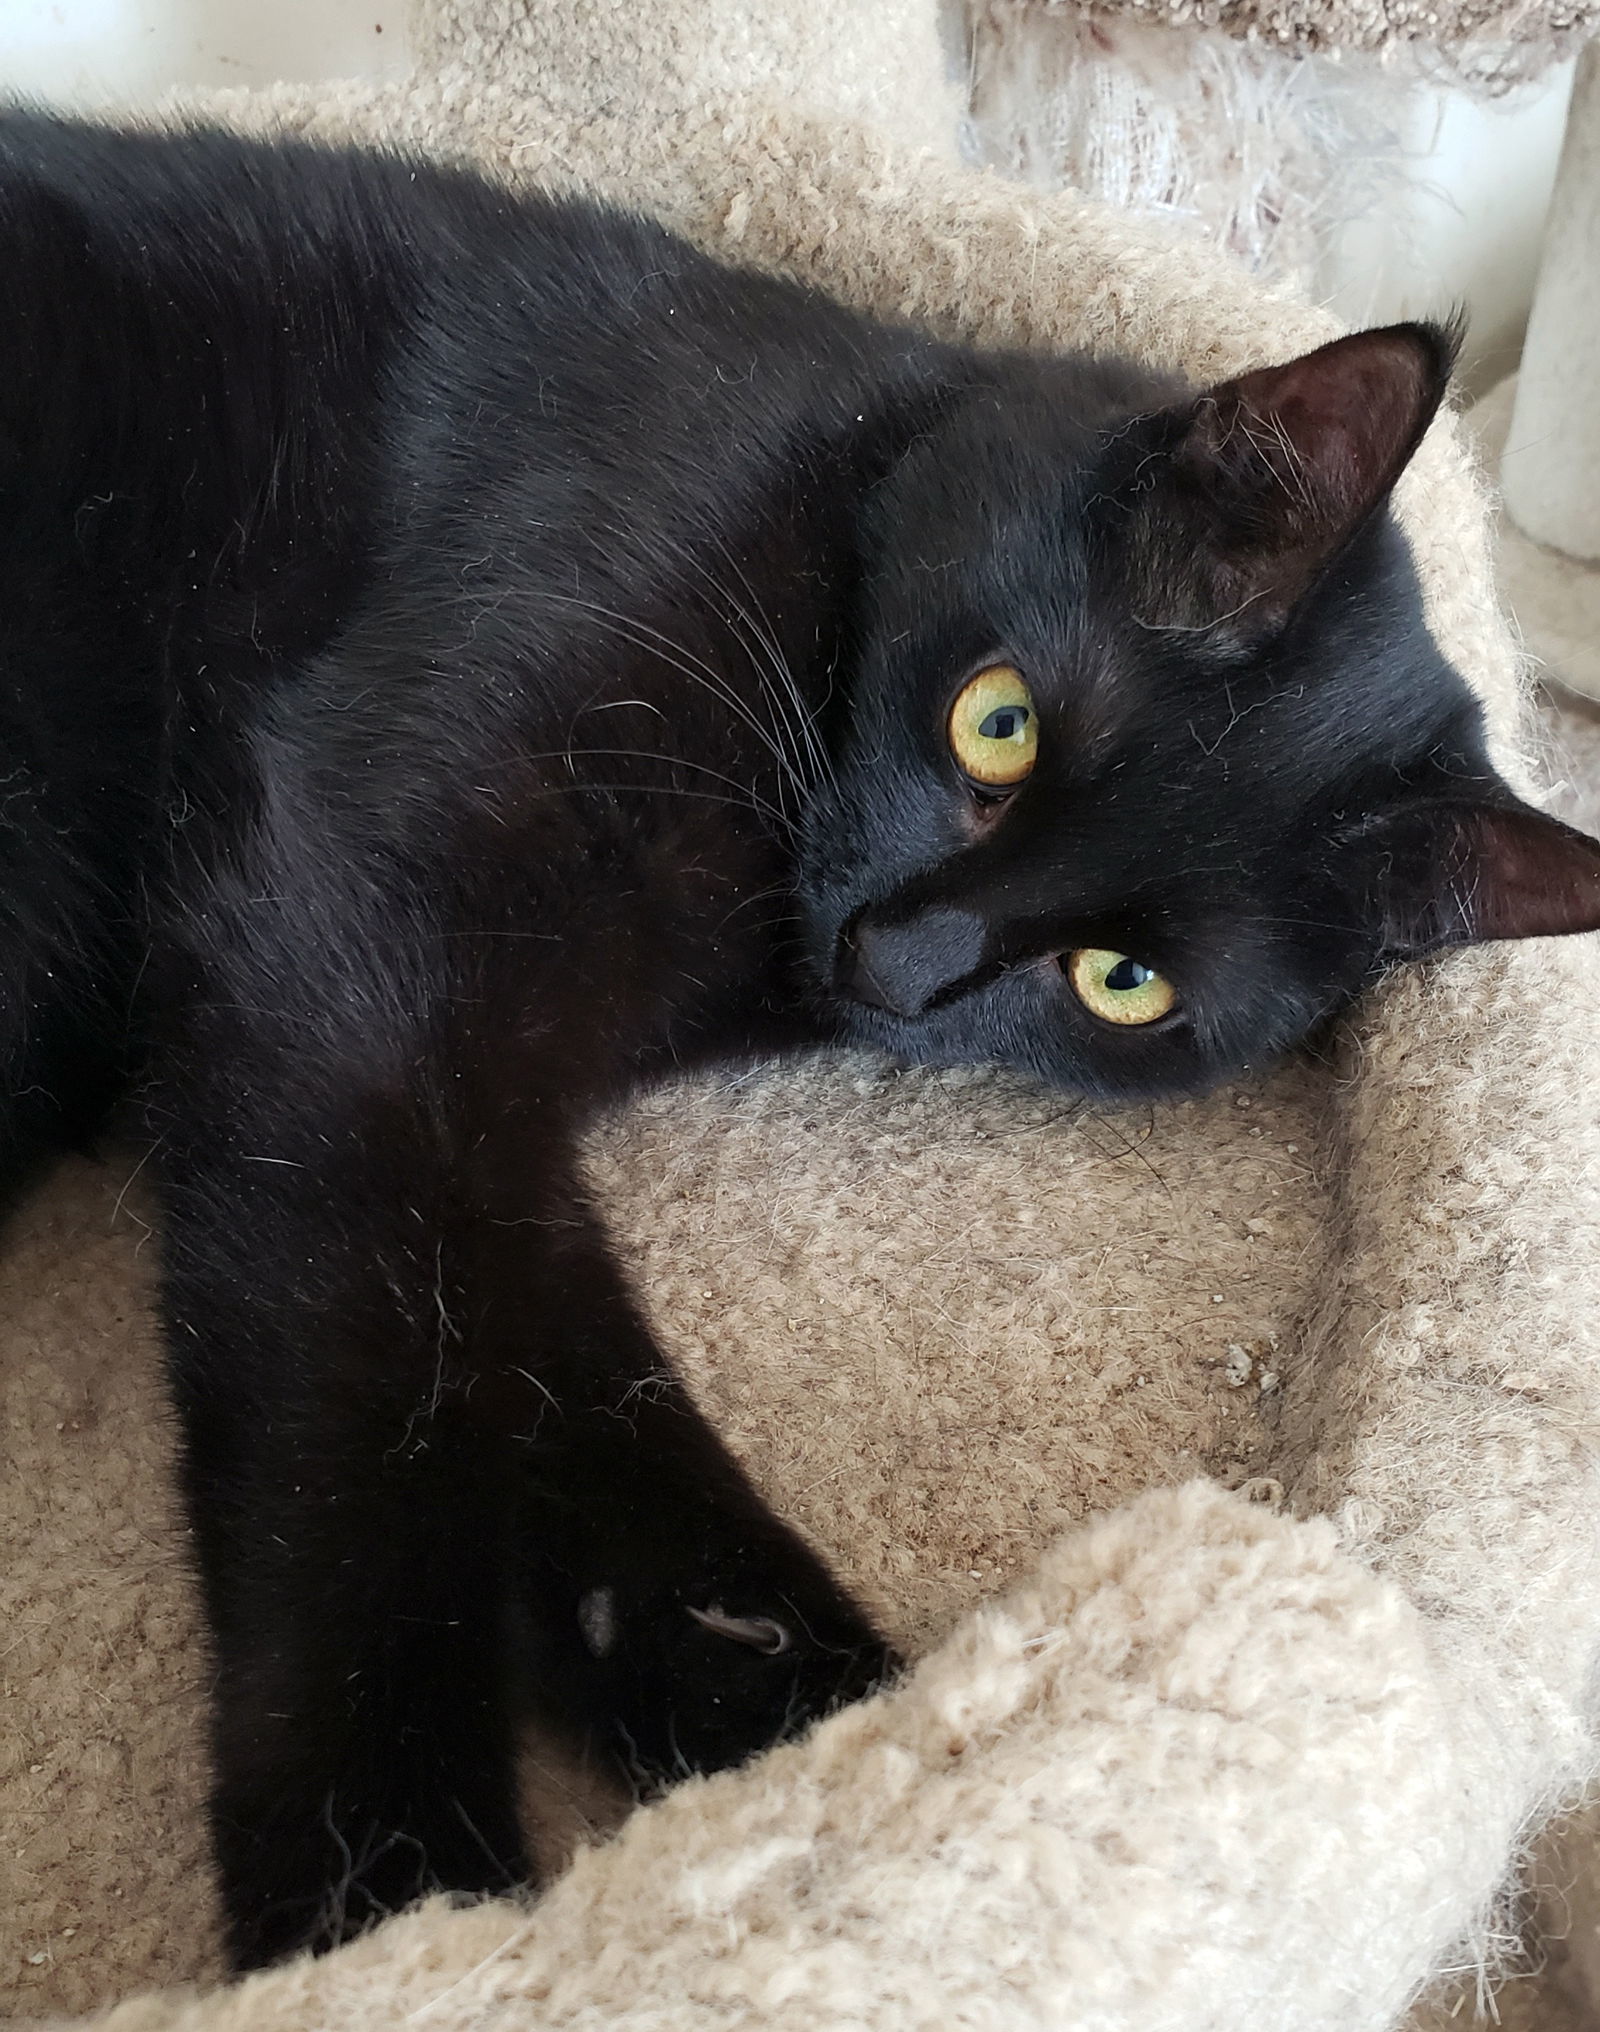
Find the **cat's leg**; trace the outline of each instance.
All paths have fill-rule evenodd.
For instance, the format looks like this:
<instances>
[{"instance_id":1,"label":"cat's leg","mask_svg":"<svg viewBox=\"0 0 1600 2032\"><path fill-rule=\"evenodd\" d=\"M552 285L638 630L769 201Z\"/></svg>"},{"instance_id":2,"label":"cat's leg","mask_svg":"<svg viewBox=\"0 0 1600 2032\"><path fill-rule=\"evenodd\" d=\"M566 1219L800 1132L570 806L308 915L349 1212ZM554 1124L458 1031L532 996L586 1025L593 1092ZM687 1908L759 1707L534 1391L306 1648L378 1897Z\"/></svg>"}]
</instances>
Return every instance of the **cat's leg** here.
<instances>
[{"instance_id":1,"label":"cat's leg","mask_svg":"<svg viewBox=\"0 0 1600 2032\"><path fill-rule=\"evenodd\" d=\"M513 1503L506 1448L477 1410L462 1360L459 1282L444 1260L440 1209L426 1130L371 1093L356 1110L315 1107L274 1081L283 1109L243 1104L198 1125L189 1109L174 1110L166 1147L166 1305L189 1504L215 1648L212 1824L233 1961L248 1968L303 1947L326 1948L428 1891L506 1892L528 1876L515 1810L506 1613ZM259 1074L247 1059L218 1068L248 1096Z\"/></svg>"},{"instance_id":2,"label":"cat's leg","mask_svg":"<svg viewBox=\"0 0 1600 2032\"><path fill-rule=\"evenodd\" d=\"M0 817L0 1217L4 1216L47 1159L64 1148L89 1146L125 1084L132 1056L130 1007L137 960L126 909L118 922L106 899L111 888L63 838L59 815L25 778L20 764L12 770L11 805Z\"/></svg>"},{"instance_id":3,"label":"cat's leg","mask_svg":"<svg viewBox=\"0 0 1600 2032\"><path fill-rule=\"evenodd\" d=\"M884 1649L817 1560L762 1504L668 1374L571 1183L560 1125L542 1131L525 1021L486 1036L478 998L428 1000L417 982L372 977L373 937L345 925L323 953L275 946L267 928L280 899L251 883L247 962L220 964L160 1056L159 1160L167 1213L166 1311L190 1505L216 1649L213 1828L234 1957L241 1967L335 1941L428 1890L502 1891L527 1875L513 1799L514 1714L529 1696L659 1775L735 1762L876 1679ZM503 1108L463 1071L468 1064L499 1067ZM362 979L329 979L330 949ZM472 1039L460 1038L460 1006L478 1009Z\"/></svg>"},{"instance_id":4,"label":"cat's leg","mask_svg":"<svg viewBox=\"0 0 1600 2032\"><path fill-rule=\"evenodd\" d=\"M735 1764L880 1683L895 1663L886 1646L819 1557L769 1508L691 1400L647 1330L580 1189L571 1187L543 1221L529 1219L529 1196L482 1222L476 1234L474 1357L485 1388L511 1397L506 1423L516 1446L519 1598L531 1624L522 1654L532 1671L532 1693L543 1711L611 1749L635 1780L656 1781Z\"/></svg>"}]
</instances>

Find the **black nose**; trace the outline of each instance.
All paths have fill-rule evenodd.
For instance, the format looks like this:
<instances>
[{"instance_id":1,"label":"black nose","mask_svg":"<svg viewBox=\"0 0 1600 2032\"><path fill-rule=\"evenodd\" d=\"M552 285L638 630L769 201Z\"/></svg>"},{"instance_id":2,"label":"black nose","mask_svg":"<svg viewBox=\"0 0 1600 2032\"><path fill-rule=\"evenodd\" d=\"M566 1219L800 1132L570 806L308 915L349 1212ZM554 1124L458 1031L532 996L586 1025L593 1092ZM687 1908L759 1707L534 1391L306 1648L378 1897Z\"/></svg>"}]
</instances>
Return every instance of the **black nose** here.
<instances>
[{"instance_id":1,"label":"black nose","mask_svg":"<svg viewBox=\"0 0 1600 2032\"><path fill-rule=\"evenodd\" d=\"M862 919L841 939L834 979L839 992L867 1004L907 1018L918 1014L931 1000L975 971L984 961L988 930L982 918L955 908L934 908L900 924L878 925Z\"/></svg>"}]
</instances>

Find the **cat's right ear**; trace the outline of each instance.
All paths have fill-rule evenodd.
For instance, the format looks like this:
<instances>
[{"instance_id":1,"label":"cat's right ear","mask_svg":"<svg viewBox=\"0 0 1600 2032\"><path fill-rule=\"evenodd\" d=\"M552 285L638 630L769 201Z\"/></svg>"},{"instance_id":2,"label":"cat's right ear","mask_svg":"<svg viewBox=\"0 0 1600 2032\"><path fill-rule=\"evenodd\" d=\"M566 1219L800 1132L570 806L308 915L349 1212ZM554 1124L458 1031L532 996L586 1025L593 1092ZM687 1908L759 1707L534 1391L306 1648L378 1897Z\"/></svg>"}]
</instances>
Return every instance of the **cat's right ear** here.
<instances>
[{"instance_id":1,"label":"cat's right ear","mask_svg":"<svg viewBox=\"0 0 1600 2032\"><path fill-rule=\"evenodd\" d=\"M1482 802L1451 798L1420 801L1375 821L1366 834L1373 911L1380 923L1383 948L1392 959L1409 959L1461 944L1600 931L1600 842L1505 792L1505 798Z\"/></svg>"},{"instance_id":2,"label":"cat's right ear","mask_svg":"<svg viewBox=\"0 0 1600 2032\"><path fill-rule=\"evenodd\" d=\"M1384 503L1440 405L1454 360L1458 335L1443 325L1408 323L1343 337L1282 365L1260 369L1215 386L1179 415L1180 434L1146 500L1142 524L1142 572L1156 625L1227 626L1236 635L1255 639L1280 627L1320 574Z\"/></svg>"}]
</instances>

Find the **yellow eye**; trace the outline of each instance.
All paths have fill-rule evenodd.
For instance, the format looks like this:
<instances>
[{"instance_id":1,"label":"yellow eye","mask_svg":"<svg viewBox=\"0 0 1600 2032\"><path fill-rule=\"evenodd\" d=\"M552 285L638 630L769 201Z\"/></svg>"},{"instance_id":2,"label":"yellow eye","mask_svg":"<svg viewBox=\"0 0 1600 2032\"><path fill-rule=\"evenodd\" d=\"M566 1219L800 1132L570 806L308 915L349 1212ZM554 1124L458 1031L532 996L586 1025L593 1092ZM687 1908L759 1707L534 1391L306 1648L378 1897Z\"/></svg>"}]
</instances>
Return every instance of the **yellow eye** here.
<instances>
[{"instance_id":1,"label":"yellow eye","mask_svg":"<svg viewBox=\"0 0 1600 2032\"><path fill-rule=\"evenodd\" d=\"M1069 953L1065 967L1071 986L1084 1006L1101 1019L1119 1025L1144 1025L1158 1020L1177 1004L1176 991L1165 978L1131 957L1111 950L1081 949Z\"/></svg>"},{"instance_id":2,"label":"yellow eye","mask_svg":"<svg viewBox=\"0 0 1600 2032\"><path fill-rule=\"evenodd\" d=\"M964 773L979 787L1001 789L1019 785L1033 770L1037 752L1037 714L1030 692L1017 670L1008 665L994 665L978 673L958 694L948 718L948 738L952 753Z\"/></svg>"}]
</instances>

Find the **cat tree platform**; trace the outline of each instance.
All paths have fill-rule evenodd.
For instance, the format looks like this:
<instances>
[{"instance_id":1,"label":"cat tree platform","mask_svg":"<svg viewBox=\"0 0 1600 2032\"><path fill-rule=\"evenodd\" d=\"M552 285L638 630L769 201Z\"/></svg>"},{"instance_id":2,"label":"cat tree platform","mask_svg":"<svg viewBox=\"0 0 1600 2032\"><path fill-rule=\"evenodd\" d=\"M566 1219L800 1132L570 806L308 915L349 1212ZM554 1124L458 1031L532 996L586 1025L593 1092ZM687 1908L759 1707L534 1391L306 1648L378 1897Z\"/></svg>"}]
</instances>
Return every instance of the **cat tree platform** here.
<instances>
[{"instance_id":1,"label":"cat tree platform","mask_svg":"<svg viewBox=\"0 0 1600 2032\"><path fill-rule=\"evenodd\" d=\"M5 1249L5 1762L0 1767L1 1964L15 2017L119 2006L108 2032L322 2032L411 2023L439 2032L971 2027L988 2032L1386 2032L1446 1961L1477 1954L1521 1839L1594 1768L1590 1699L1600 1642L1600 1081L1600 953L1575 941L1459 954L1370 996L1324 1056L1180 1108L1101 1117L997 1074L899 1074L861 1058L697 1082L647 1100L594 1137L592 1173L666 1341L771 1498L816 1539L921 1661L902 1684L737 1773L685 1786L579 1856L539 1902L416 1910L334 1955L222 1991L201 1821L204 1661L174 1506L148 1303L153 1254L132 1168L68 1166L17 1220ZM431 1L418 15L412 80L228 97L211 110L248 127L373 136L481 161L501 176L609 191L731 257L796 273L865 308L1004 344L1118 346L1212 379L1322 341L1328 318L1259 288L1221 257L1071 195L1041 196L961 167L933 0ZM1490 586L1484 507L1450 420L1434 429L1401 493L1435 633L1483 696L1503 767L1527 784L1519 663ZM561 1789L535 1754L529 1776L548 1812Z\"/></svg>"}]
</instances>

